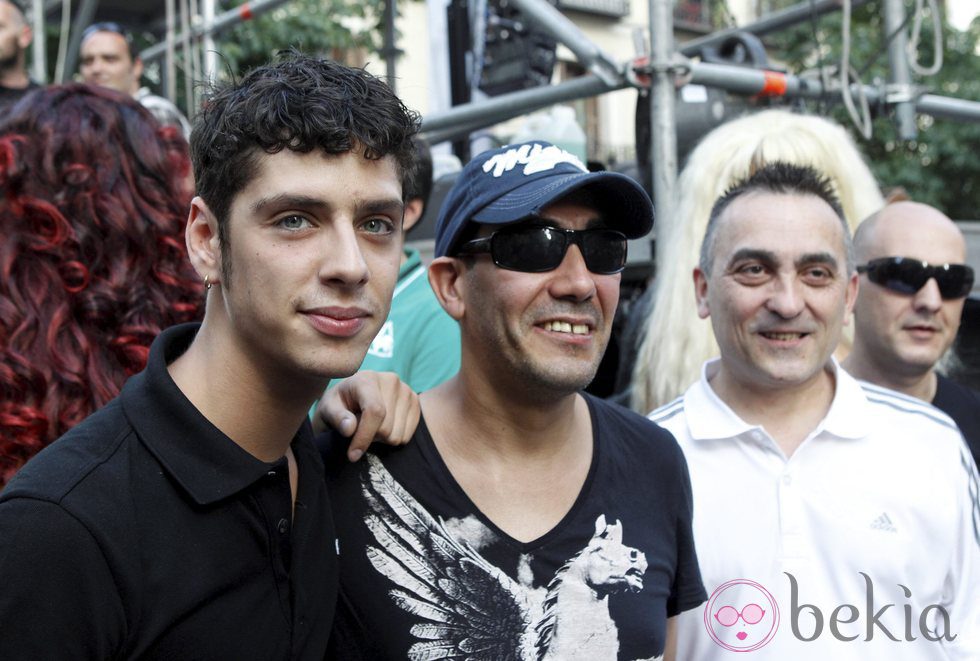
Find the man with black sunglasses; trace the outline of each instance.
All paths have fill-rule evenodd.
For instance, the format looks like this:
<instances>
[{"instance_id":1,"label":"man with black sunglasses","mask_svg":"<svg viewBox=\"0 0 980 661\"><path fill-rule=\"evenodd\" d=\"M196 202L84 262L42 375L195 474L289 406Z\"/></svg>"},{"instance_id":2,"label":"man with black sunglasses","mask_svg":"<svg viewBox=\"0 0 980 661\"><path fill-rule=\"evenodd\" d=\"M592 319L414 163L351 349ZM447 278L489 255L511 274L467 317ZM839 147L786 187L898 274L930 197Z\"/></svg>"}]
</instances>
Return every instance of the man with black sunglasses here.
<instances>
[{"instance_id":1,"label":"man with black sunglasses","mask_svg":"<svg viewBox=\"0 0 980 661\"><path fill-rule=\"evenodd\" d=\"M966 244L962 233L954 222L937 209L917 202L903 201L888 205L860 225L855 235L855 249L859 264L858 269L864 276L854 310L855 328L854 346L843 366L856 377L931 403L954 419L970 446L975 462L980 463L980 393L951 381L934 369L954 344L966 297L974 284L974 270L965 264Z\"/></svg>"},{"instance_id":2,"label":"man with black sunglasses","mask_svg":"<svg viewBox=\"0 0 980 661\"><path fill-rule=\"evenodd\" d=\"M668 636L668 619L705 601L691 536L691 491L684 459L671 435L634 413L580 392L594 376L610 334L629 239L645 236L654 216L649 198L635 182L617 173L591 173L572 155L549 143L531 142L482 153L465 167L446 199L437 224L436 258L430 266L430 282L444 309L461 324L461 369L455 377L420 396L424 418L405 452L373 451L361 466L329 475L341 561L341 598L333 636L334 658L637 659L662 655Z\"/></svg>"},{"instance_id":3,"label":"man with black sunglasses","mask_svg":"<svg viewBox=\"0 0 980 661\"><path fill-rule=\"evenodd\" d=\"M704 364L701 378L680 398L651 413L651 419L675 434L689 464L694 498L694 531L705 587L712 595L708 608L679 616L677 660L728 661L734 652L753 652L752 659L767 661L970 661L980 658L980 479L953 421L929 405L852 378L832 357L859 288L848 225L829 181L812 168L774 162L734 185L714 203L693 280L699 315L710 319L721 356Z\"/></svg>"}]
</instances>

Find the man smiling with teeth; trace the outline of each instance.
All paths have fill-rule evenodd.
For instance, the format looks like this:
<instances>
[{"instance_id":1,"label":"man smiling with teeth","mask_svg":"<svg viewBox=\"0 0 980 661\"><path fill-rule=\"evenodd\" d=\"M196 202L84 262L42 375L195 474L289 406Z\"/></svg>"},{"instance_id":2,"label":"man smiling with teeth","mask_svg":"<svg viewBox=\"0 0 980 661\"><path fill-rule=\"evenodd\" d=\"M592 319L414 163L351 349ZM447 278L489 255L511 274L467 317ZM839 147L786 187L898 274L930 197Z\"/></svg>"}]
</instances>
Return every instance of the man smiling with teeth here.
<instances>
[{"instance_id":1,"label":"man smiling with teeth","mask_svg":"<svg viewBox=\"0 0 980 661\"><path fill-rule=\"evenodd\" d=\"M577 324L573 325L566 322L553 321L545 323L545 329L551 331L578 334L587 334L589 331L589 326L586 324Z\"/></svg>"},{"instance_id":2,"label":"man smiling with teeth","mask_svg":"<svg viewBox=\"0 0 980 661\"><path fill-rule=\"evenodd\" d=\"M678 620L676 659L730 659L730 650L755 652L754 659L883 661L980 658L980 551L978 477L953 421L926 404L853 379L831 358L859 289L844 213L827 180L811 168L773 162L731 188L714 205L693 279L699 314L710 319L722 356L704 365L701 378L683 396L650 414L650 418L676 435L689 463L694 497L694 533L706 589L713 593L732 580L752 580L773 593L784 623L749 619L711 628L716 640L705 631L705 622L719 621L719 611L684 613ZM934 616L941 611L949 617L928 619L931 638L908 634L905 612Z\"/></svg>"},{"instance_id":3,"label":"man smiling with teeth","mask_svg":"<svg viewBox=\"0 0 980 661\"><path fill-rule=\"evenodd\" d=\"M531 142L482 153L465 167L445 201L437 225L436 258L430 266L430 282L442 306L461 326L461 368L455 377L421 395L423 421L404 451L373 450L367 461L341 469L330 479L340 546L342 597L334 632L335 658L421 658L435 648L446 657L461 658L479 648L484 658L633 659L660 656L667 640L667 620L705 600L691 538L690 493L687 470L675 440L639 415L581 393L595 374L609 338L629 238L644 237L652 227L653 211L649 198L635 182L617 173L589 173L575 157L549 143ZM386 622L383 632L371 622Z\"/></svg>"}]
</instances>

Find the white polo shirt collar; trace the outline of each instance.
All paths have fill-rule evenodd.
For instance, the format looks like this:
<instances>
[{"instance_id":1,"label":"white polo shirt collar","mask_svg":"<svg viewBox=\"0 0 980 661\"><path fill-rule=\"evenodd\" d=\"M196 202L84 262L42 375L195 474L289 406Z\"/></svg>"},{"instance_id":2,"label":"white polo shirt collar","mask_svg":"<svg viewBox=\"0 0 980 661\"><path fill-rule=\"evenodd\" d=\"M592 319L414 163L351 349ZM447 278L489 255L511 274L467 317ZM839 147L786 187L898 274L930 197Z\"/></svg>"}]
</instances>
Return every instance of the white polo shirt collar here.
<instances>
[{"instance_id":1,"label":"white polo shirt collar","mask_svg":"<svg viewBox=\"0 0 980 661\"><path fill-rule=\"evenodd\" d=\"M760 433L765 434L765 430L760 425L750 425L740 418L716 393L708 382L719 370L720 358L707 361L703 366L699 381L692 385L684 395L687 411L702 411L704 415L688 416L687 423L693 440L713 440L743 437L758 438ZM840 438L855 439L866 437L873 422L869 404L859 383L840 367L839 363L832 357L825 368L835 376L835 394L827 414L818 426L812 431L807 440L822 433L826 433Z\"/></svg>"}]
</instances>

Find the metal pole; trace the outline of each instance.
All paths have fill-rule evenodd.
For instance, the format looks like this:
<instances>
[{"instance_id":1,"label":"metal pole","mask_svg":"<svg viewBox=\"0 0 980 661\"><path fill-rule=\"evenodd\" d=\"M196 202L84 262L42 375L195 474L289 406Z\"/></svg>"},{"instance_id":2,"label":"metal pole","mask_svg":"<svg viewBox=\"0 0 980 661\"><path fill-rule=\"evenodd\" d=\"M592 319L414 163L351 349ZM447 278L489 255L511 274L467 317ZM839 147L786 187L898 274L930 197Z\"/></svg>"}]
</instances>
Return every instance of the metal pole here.
<instances>
[{"instance_id":1,"label":"metal pole","mask_svg":"<svg viewBox=\"0 0 980 661\"><path fill-rule=\"evenodd\" d=\"M839 10L841 6L842 0L819 0L812 3L806 2L767 15L754 22L744 26L717 31L709 35L684 42L679 47L679 51L685 55L693 55L698 53L702 47L717 45L738 32L747 32L757 35L764 35L809 20L811 15L818 16ZM852 7L860 7L871 0L851 0Z\"/></svg>"},{"instance_id":2,"label":"metal pole","mask_svg":"<svg viewBox=\"0 0 980 661\"><path fill-rule=\"evenodd\" d=\"M181 26L182 34L181 47L183 58L183 72L185 103L185 107L193 107L193 93L194 71L193 61L194 57L191 47L189 30L190 24L190 9L188 0L181 0L179 17ZM172 101L176 103L176 97L170 97Z\"/></svg>"},{"instance_id":3,"label":"metal pole","mask_svg":"<svg viewBox=\"0 0 980 661\"><path fill-rule=\"evenodd\" d=\"M454 109L448 112L452 114L456 108L468 106L472 99L472 90L470 80L470 69L468 56L473 45L467 0L450 0L446 8L449 73L450 81L450 102ZM456 132L452 137L457 138L452 145L453 153L463 162L468 162L470 155L469 143L466 139L466 133ZM462 111L464 124L467 111ZM480 114L478 109L475 114Z\"/></svg>"},{"instance_id":4,"label":"metal pole","mask_svg":"<svg viewBox=\"0 0 980 661\"><path fill-rule=\"evenodd\" d=\"M32 43L32 72L31 76L36 82L45 83L47 79L46 44L44 9L43 0L33 0L32 7L32 30L33 34Z\"/></svg>"},{"instance_id":5,"label":"metal pole","mask_svg":"<svg viewBox=\"0 0 980 661\"><path fill-rule=\"evenodd\" d=\"M510 0L510 4L519 10L525 18L566 46L574 53L579 63L611 85L616 83L621 76L619 67L613 58L606 54L595 44L569 19L556 8L543 0Z\"/></svg>"},{"instance_id":6,"label":"metal pole","mask_svg":"<svg viewBox=\"0 0 980 661\"><path fill-rule=\"evenodd\" d=\"M967 122L980 122L980 102L927 94L920 97L914 101L916 111L939 118Z\"/></svg>"},{"instance_id":7,"label":"metal pole","mask_svg":"<svg viewBox=\"0 0 980 661\"><path fill-rule=\"evenodd\" d=\"M902 26L904 19L904 9L902 0L884 0L884 14L883 35L894 35L888 46L889 75L889 95L895 99L895 121L899 139L904 140L914 140L917 134L911 77L907 56L907 32ZM937 16L932 20L938 20Z\"/></svg>"},{"instance_id":8,"label":"metal pole","mask_svg":"<svg viewBox=\"0 0 980 661\"><path fill-rule=\"evenodd\" d=\"M423 120L422 128L426 136L433 144L558 103L584 98L629 87L626 81L610 86L593 73L550 86L530 89L456 106L447 111L427 116ZM795 75L734 65L703 63L691 63L690 68L690 83L714 87L745 96L782 96L788 99L799 98L823 98L824 90L819 80L799 77ZM980 121L980 102L926 94L913 101L917 111L940 118L962 121ZM883 101L883 91L876 87L864 86L864 93L871 104Z\"/></svg>"},{"instance_id":9,"label":"metal pole","mask_svg":"<svg viewBox=\"0 0 980 661\"><path fill-rule=\"evenodd\" d=\"M203 40L194 42L190 47L190 60L192 64L190 80L187 91L187 98L185 104L187 118L192 120L198 106L201 88L201 83L204 79L203 74ZM190 0L190 15L192 21L202 18L202 8L198 0Z\"/></svg>"},{"instance_id":10,"label":"metal pole","mask_svg":"<svg viewBox=\"0 0 980 661\"><path fill-rule=\"evenodd\" d=\"M206 30L204 26L196 26L190 30L190 38L195 39L199 38L206 33L215 36L243 22L256 17L289 1L290 0L257 0L253 3L247 3L219 15L214 19L211 30ZM165 54L166 44L161 42L149 47L139 54L144 63L157 60ZM176 39L182 39L184 35L179 35Z\"/></svg>"},{"instance_id":11,"label":"metal pole","mask_svg":"<svg viewBox=\"0 0 980 661\"><path fill-rule=\"evenodd\" d=\"M651 143L650 166L653 177L653 198L660 227L678 222L673 213L673 196L677 173L677 157L675 111L675 90L671 59L674 51L672 4L670 0L649 0L649 13L651 44L650 60L653 72L651 91Z\"/></svg>"},{"instance_id":12,"label":"metal pole","mask_svg":"<svg viewBox=\"0 0 980 661\"><path fill-rule=\"evenodd\" d=\"M456 130L465 125L472 125L476 128L482 128L557 103L586 97L626 87L625 81L615 86L609 86L600 78L593 74L586 74L558 84L545 87L537 87L481 100L477 102L458 105L447 111L428 116L423 119L422 129L427 135L446 130Z\"/></svg>"},{"instance_id":13,"label":"metal pole","mask_svg":"<svg viewBox=\"0 0 980 661\"><path fill-rule=\"evenodd\" d=\"M65 67L63 71L62 79L57 81L59 84L64 82L65 78L71 77L77 69L78 59L82 33L86 27L92 23L99 4L98 0L83 0L75 17L67 50Z\"/></svg>"},{"instance_id":14,"label":"metal pole","mask_svg":"<svg viewBox=\"0 0 980 661\"><path fill-rule=\"evenodd\" d=\"M165 85L166 95L168 99L174 99L176 95L175 56L175 45L176 17L175 4L176 0L166 0L166 33L163 45L165 52Z\"/></svg>"},{"instance_id":15,"label":"metal pole","mask_svg":"<svg viewBox=\"0 0 980 661\"><path fill-rule=\"evenodd\" d=\"M385 30L384 33L384 41L382 53L386 63L386 72L387 82L392 91L396 93L396 62L397 58L401 53L395 42L395 25L396 9L395 4L396 0L385 0L384 15Z\"/></svg>"},{"instance_id":16,"label":"metal pole","mask_svg":"<svg viewBox=\"0 0 980 661\"><path fill-rule=\"evenodd\" d=\"M204 78L207 84L211 84L216 80L217 74L217 54L216 47L212 32L215 18L215 0L203 0L203 27L205 31L203 37L204 61Z\"/></svg>"}]
</instances>

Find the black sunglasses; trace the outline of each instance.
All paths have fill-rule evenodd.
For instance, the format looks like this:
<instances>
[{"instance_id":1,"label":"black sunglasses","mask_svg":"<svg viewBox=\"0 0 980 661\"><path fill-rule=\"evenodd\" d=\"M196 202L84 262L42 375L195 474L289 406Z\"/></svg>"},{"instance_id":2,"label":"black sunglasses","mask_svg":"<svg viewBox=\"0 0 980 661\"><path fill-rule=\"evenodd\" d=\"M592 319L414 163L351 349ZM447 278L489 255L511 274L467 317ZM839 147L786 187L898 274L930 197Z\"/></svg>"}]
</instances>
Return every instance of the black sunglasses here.
<instances>
[{"instance_id":1,"label":"black sunglasses","mask_svg":"<svg viewBox=\"0 0 980 661\"><path fill-rule=\"evenodd\" d=\"M597 274L608 275L621 272L625 266L627 255L627 237L617 230L602 229L573 230L548 226L516 226L503 228L494 232L489 236L465 242L457 251L458 255L490 253L496 266L510 270L534 273L552 271L560 265L570 245L575 243L581 251L588 270Z\"/></svg>"},{"instance_id":2,"label":"black sunglasses","mask_svg":"<svg viewBox=\"0 0 980 661\"><path fill-rule=\"evenodd\" d=\"M857 266L858 273L866 273L870 281L893 291L908 295L915 294L931 279L936 279L942 299L955 299L967 296L971 290L974 282L974 271L970 266L962 264L950 264L934 265L918 260L902 257L885 257L869 261L867 264Z\"/></svg>"},{"instance_id":3,"label":"black sunglasses","mask_svg":"<svg viewBox=\"0 0 980 661\"><path fill-rule=\"evenodd\" d=\"M80 43L85 41L92 35L98 32L108 32L117 34L123 37L129 48L130 54L135 57L132 34L127 29L117 22L109 21L104 21L95 23L90 25L83 31Z\"/></svg>"}]
</instances>

